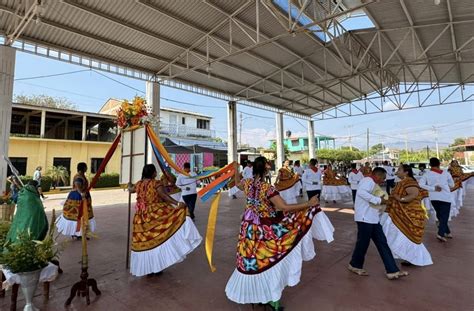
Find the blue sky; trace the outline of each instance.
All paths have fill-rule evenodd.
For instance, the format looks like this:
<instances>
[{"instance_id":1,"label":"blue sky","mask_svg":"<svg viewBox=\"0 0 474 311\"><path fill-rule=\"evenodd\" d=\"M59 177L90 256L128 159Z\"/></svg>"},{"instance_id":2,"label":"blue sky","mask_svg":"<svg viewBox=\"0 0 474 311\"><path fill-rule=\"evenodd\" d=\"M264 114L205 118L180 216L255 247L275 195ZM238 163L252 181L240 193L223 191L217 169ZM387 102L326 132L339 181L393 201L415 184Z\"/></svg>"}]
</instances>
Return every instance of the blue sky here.
<instances>
[{"instance_id":1,"label":"blue sky","mask_svg":"<svg viewBox=\"0 0 474 311\"><path fill-rule=\"evenodd\" d=\"M366 141L366 128L371 130L370 145L382 142L388 146L403 148L406 134L410 149L428 145L434 147L434 133L432 126L438 127L440 145L446 145L456 137L474 136L474 103L462 103L450 105L390 112L346 118L316 121L315 133L336 137L337 145L349 145L349 134L354 146L365 149ZM106 73L106 75L123 83L123 85L91 71L85 71L72 74L38 79L16 81L14 85L14 95L46 94L52 96L69 98L80 110L97 112L108 98L131 98L136 95L145 95L141 91L145 92L145 82ZM170 107L207 114L213 117L212 126L218 137L227 138L226 102L208 97L166 87L161 87L162 107ZM275 128L274 113L239 105L238 109L244 113L243 118L242 142L257 146L268 146L268 140L274 138ZM83 67L49 59L17 51L15 75L15 79L83 70ZM284 121L284 130L289 130L296 135L306 135L306 121L285 116ZM192 104L187 105L165 100L170 99ZM472 85L468 91L472 95Z\"/></svg>"}]
</instances>

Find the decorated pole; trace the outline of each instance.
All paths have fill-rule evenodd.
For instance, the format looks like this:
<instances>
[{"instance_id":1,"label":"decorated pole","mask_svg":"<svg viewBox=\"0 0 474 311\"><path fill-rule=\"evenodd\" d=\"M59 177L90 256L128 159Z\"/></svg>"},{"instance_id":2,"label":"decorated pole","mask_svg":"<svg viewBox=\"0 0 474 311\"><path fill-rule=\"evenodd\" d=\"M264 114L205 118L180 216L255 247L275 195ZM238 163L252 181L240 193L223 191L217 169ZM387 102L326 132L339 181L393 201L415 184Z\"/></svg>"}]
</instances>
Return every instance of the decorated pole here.
<instances>
[{"instance_id":1,"label":"decorated pole","mask_svg":"<svg viewBox=\"0 0 474 311\"><path fill-rule=\"evenodd\" d=\"M127 239L126 260L126 269L129 269L130 265L130 242L131 236L130 238L131 232L131 204L132 206L131 200L132 194L129 190L128 193L128 206L127 227ZM134 137L133 133L131 133L130 144L130 152L129 173L129 184L131 184L133 180L132 177L133 171L133 167L134 141Z\"/></svg>"}]
</instances>

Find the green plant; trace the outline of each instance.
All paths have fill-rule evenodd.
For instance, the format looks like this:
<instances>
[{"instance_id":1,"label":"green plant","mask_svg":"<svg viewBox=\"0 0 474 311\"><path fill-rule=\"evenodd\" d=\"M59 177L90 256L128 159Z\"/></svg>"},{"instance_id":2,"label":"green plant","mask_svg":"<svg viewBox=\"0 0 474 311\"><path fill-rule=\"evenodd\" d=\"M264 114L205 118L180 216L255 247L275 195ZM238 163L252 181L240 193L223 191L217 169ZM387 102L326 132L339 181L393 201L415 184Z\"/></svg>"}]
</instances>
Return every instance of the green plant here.
<instances>
[{"instance_id":1,"label":"green plant","mask_svg":"<svg viewBox=\"0 0 474 311\"><path fill-rule=\"evenodd\" d=\"M119 181L119 174L117 173L112 173L108 174L102 173L104 174L101 174L99 179L97 183L94 188L99 188L116 187L120 185ZM92 177L91 175L89 181Z\"/></svg>"},{"instance_id":2,"label":"green plant","mask_svg":"<svg viewBox=\"0 0 474 311\"><path fill-rule=\"evenodd\" d=\"M3 244L3 249L0 255L0 263L13 273L21 273L35 271L44 268L52 260L57 259L61 249L57 244L54 236L55 230L55 214L53 210L53 215L51 221L49 231L46 237L43 241L37 241L32 239L30 230L24 231L18 234L16 242Z\"/></svg>"},{"instance_id":3,"label":"green plant","mask_svg":"<svg viewBox=\"0 0 474 311\"><path fill-rule=\"evenodd\" d=\"M53 188L57 188L56 187L61 181L64 185L68 184L69 176L69 174L67 170L64 166L51 166L53 167L49 168L46 174L47 176L51 177Z\"/></svg>"},{"instance_id":4,"label":"green plant","mask_svg":"<svg viewBox=\"0 0 474 311\"><path fill-rule=\"evenodd\" d=\"M52 182L52 178L49 176L42 176L41 183L41 187L43 192L48 192L51 188ZM19 176L20 179L25 185L30 181L34 179L30 176ZM10 189L10 184L11 183L7 182L6 189Z\"/></svg>"},{"instance_id":5,"label":"green plant","mask_svg":"<svg viewBox=\"0 0 474 311\"><path fill-rule=\"evenodd\" d=\"M0 253L4 252L3 251L3 246L5 243L8 232L10 228L11 224L10 222L2 221L0 221Z\"/></svg>"}]
</instances>

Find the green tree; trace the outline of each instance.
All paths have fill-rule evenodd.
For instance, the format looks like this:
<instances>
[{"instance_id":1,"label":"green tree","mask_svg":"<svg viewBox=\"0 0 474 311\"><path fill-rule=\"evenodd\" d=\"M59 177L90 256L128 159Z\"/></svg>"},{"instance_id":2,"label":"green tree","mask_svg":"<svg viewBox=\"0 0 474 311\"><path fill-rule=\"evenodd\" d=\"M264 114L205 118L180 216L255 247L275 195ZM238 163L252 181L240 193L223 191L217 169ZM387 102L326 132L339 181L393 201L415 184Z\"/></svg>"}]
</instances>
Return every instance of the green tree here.
<instances>
[{"instance_id":1,"label":"green tree","mask_svg":"<svg viewBox=\"0 0 474 311\"><path fill-rule=\"evenodd\" d=\"M52 166L52 167L48 169L46 175L51 177L54 190L58 186L61 181L63 185L67 185L68 183L69 178L69 174L67 170L64 166Z\"/></svg>"},{"instance_id":2,"label":"green tree","mask_svg":"<svg viewBox=\"0 0 474 311\"><path fill-rule=\"evenodd\" d=\"M287 146L287 145L284 144L284 152L285 158L288 158L290 156L290 152ZM277 150L276 146L276 142L272 142L270 146L270 150L274 151L276 155Z\"/></svg>"},{"instance_id":3,"label":"green tree","mask_svg":"<svg viewBox=\"0 0 474 311\"><path fill-rule=\"evenodd\" d=\"M349 146L341 146L340 149L343 150L351 150L351 147ZM352 151L359 151L361 150L356 147L352 147Z\"/></svg>"},{"instance_id":4,"label":"green tree","mask_svg":"<svg viewBox=\"0 0 474 311\"><path fill-rule=\"evenodd\" d=\"M381 143L374 145L370 147L370 151L369 149L370 154L376 154L380 152L385 149L385 146Z\"/></svg>"},{"instance_id":5,"label":"green tree","mask_svg":"<svg viewBox=\"0 0 474 311\"><path fill-rule=\"evenodd\" d=\"M16 95L14 99L15 103L25 104L44 107L53 108L66 109L73 110L77 110L77 106L66 98L62 97L54 97L46 95Z\"/></svg>"},{"instance_id":6,"label":"green tree","mask_svg":"<svg viewBox=\"0 0 474 311\"><path fill-rule=\"evenodd\" d=\"M465 151L465 147L464 146L460 147L455 147L458 146L465 145L466 142L464 138L455 138L453 143L451 144L450 145L451 149L456 152L461 152Z\"/></svg>"},{"instance_id":7,"label":"green tree","mask_svg":"<svg viewBox=\"0 0 474 311\"><path fill-rule=\"evenodd\" d=\"M347 163L349 163L355 160L359 160L363 158L364 157L364 153L359 151L354 151L344 149L340 150L328 149L321 149L317 151L317 155L318 159L327 160L332 162L333 161L341 161Z\"/></svg>"}]
</instances>

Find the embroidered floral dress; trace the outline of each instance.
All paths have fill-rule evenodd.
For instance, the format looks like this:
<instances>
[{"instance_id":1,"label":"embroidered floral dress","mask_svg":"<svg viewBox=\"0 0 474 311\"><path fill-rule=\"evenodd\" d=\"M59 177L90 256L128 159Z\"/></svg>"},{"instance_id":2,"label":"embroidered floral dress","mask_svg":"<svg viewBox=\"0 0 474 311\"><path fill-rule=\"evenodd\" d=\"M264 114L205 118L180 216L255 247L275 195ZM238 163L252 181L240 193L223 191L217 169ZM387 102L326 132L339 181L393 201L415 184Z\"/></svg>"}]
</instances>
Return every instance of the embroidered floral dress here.
<instances>
[{"instance_id":1,"label":"embroidered floral dress","mask_svg":"<svg viewBox=\"0 0 474 311\"><path fill-rule=\"evenodd\" d=\"M280 300L283 289L287 286L294 286L299 283L303 261L311 260L315 255L313 239L332 241L334 228L319 206L315 206L296 212L283 212L276 210L270 200L279 194L275 187L267 183L248 178L240 183L246 196L245 212L241 223L237 247L236 269L230 278L225 289L228 299L238 303L263 303Z\"/></svg>"},{"instance_id":2,"label":"embroidered floral dress","mask_svg":"<svg viewBox=\"0 0 474 311\"><path fill-rule=\"evenodd\" d=\"M256 182L252 179L243 180L243 186L247 199L244 216L242 221L237 250L237 268L241 273L252 274L259 273L270 268L287 255L306 233L311 226L314 215L321 210L319 206L312 207L302 211L289 213L285 213L276 210L270 200L273 197L279 194L277 190L269 184L261 182Z\"/></svg>"}]
</instances>

